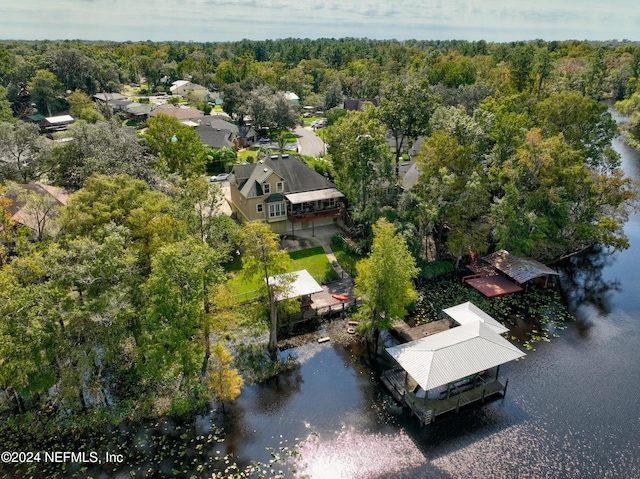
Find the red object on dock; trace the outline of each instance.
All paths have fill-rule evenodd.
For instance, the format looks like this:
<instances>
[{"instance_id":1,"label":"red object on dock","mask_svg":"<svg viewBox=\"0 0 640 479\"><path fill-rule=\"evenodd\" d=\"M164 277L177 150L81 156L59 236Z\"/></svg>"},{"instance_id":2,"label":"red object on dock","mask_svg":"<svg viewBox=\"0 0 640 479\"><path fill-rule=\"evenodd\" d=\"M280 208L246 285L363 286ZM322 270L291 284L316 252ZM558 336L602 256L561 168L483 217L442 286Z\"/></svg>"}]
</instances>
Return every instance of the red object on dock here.
<instances>
[{"instance_id":1,"label":"red object on dock","mask_svg":"<svg viewBox=\"0 0 640 479\"><path fill-rule=\"evenodd\" d=\"M349 298L346 296L342 295L332 294L332 297L339 300L343 301L347 301Z\"/></svg>"}]
</instances>

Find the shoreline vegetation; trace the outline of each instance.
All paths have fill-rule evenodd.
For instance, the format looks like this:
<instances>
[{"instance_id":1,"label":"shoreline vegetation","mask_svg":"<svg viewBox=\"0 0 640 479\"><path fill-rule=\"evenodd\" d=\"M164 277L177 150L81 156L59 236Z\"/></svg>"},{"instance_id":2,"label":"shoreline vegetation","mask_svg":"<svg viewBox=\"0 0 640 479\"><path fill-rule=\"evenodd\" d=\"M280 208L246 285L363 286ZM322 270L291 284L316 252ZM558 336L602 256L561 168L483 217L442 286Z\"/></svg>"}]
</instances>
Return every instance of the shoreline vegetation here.
<instances>
[{"instance_id":1,"label":"shoreline vegetation","mask_svg":"<svg viewBox=\"0 0 640 479\"><path fill-rule=\"evenodd\" d=\"M497 300L485 300L455 280L469 262L499 248L549 264L596 246L616 251L630 247L623 226L637 206L636 186L624 173L611 143L620 130L602 102L609 99L629 119L623 127L629 143L638 147L640 116L640 42L541 41L501 43L453 41L394 41L345 38L214 43L160 42L0 41L0 428L2 448L52 444L59 437L71 440L103 425L113 432L166 418L169 424L234 400L244 384L260 381L296 365L294 360L273 361L275 344L290 348L313 338L315 323L293 333L276 330L277 315L300 307L296 302L277 303L263 278L282 273L296 260L327 282L336 278L322 250L286 255L278 247L278 234L239 224L220 208L226 200L221 185L207 181L212 175L233 170L241 161L235 147L214 148L202 144L196 127L164 113L145 119L126 113L123 105L99 99L102 92L130 92L144 107L163 101L188 105L204 115L222 108L234 130L250 126L256 133L256 145L302 146L290 131L310 118L325 143L321 158L306 158L307 165L329 180L345 195L338 206L346 231L330 245L343 269L359 280L364 302L357 314L367 343L387 330L386 311L418 323L438 319L441 309L468 299L513 329L511 339L534 351L536 342L550 340L572 319L559 292L535 288ZM401 246L407 288L390 298L375 289L393 274L386 252ZM174 450L151 425L140 447L164 453ZM211 429L189 438L199 452L222 438L214 423ZM42 118L69 114L75 121L60 132L47 130ZM175 81L191 83L193 92L166 99ZM357 340L337 327L344 318L328 324L342 344ZM382 223L393 235L386 248L374 239ZM250 291L263 300L243 305L233 294ZM242 153L253 162L272 152L261 149ZM37 466L24 466L22 474L40 473ZM85 446L107 437L89 435ZM72 473L81 476L87 471L74 464ZM222 464L206 465L216 475ZM420 296L410 304L417 283ZM287 208L284 198L270 198Z\"/></svg>"}]
</instances>

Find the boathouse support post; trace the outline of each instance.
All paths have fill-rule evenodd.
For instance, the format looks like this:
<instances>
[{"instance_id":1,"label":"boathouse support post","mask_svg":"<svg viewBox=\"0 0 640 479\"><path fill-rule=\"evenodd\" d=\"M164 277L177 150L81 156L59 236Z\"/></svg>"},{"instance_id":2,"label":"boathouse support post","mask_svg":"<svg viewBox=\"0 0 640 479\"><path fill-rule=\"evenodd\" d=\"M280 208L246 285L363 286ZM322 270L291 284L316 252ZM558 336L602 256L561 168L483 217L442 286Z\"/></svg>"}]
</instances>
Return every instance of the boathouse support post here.
<instances>
[{"instance_id":1,"label":"boathouse support post","mask_svg":"<svg viewBox=\"0 0 640 479\"><path fill-rule=\"evenodd\" d=\"M507 386L508 388L509 379L507 378L503 391L503 400L504 398L505 396L506 398Z\"/></svg>"},{"instance_id":2,"label":"boathouse support post","mask_svg":"<svg viewBox=\"0 0 640 479\"><path fill-rule=\"evenodd\" d=\"M484 404L485 400L485 394L486 390L484 387L482 391L481 403Z\"/></svg>"},{"instance_id":3,"label":"boathouse support post","mask_svg":"<svg viewBox=\"0 0 640 479\"><path fill-rule=\"evenodd\" d=\"M456 408L456 413L459 413L460 403L460 396L458 396L458 398Z\"/></svg>"},{"instance_id":4,"label":"boathouse support post","mask_svg":"<svg viewBox=\"0 0 640 479\"><path fill-rule=\"evenodd\" d=\"M495 380L498 381L499 379L500 365L498 365L496 371L496 376Z\"/></svg>"}]
</instances>

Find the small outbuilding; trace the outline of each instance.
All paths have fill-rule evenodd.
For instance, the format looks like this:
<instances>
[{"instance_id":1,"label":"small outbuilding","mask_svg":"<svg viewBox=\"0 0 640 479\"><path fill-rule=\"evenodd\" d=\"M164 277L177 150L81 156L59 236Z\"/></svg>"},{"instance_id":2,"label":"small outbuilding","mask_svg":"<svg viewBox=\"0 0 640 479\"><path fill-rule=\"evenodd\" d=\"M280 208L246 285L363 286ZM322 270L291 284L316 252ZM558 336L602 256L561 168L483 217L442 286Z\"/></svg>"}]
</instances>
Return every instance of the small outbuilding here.
<instances>
[{"instance_id":1,"label":"small outbuilding","mask_svg":"<svg viewBox=\"0 0 640 479\"><path fill-rule=\"evenodd\" d=\"M514 255L505 250L499 250L482 258L481 263L473 263L467 267L476 274L463 277L463 282L470 285L488 298L501 297L508 294L522 291L530 281L538 281L545 287L554 282L549 277L558 276L557 272L545 265L535 260Z\"/></svg>"},{"instance_id":2,"label":"small outbuilding","mask_svg":"<svg viewBox=\"0 0 640 479\"><path fill-rule=\"evenodd\" d=\"M52 132L66 130L70 124L74 123L75 119L70 115L61 115L59 116L47 117L41 121L40 126L42 132Z\"/></svg>"},{"instance_id":3,"label":"small outbuilding","mask_svg":"<svg viewBox=\"0 0 640 479\"><path fill-rule=\"evenodd\" d=\"M521 257L511 254L505 250L500 250L483 257L483 261L487 263L517 283L522 284L535 279L542 278L547 282L550 276L558 276L557 272L540 262L530 258Z\"/></svg>"},{"instance_id":4,"label":"small outbuilding","mask_svg":"<svg viewBox=\"0 0 640 479\"><path fill-rule=\"evenodd\" d=\"M309 308L312 303L311 295L323 291L322 287L310 274L306 269L269 277L269 284L276 286L276 301L280 301L286 299L290 299L302 297L301 308Z\"/></svg>"}]
</instances>

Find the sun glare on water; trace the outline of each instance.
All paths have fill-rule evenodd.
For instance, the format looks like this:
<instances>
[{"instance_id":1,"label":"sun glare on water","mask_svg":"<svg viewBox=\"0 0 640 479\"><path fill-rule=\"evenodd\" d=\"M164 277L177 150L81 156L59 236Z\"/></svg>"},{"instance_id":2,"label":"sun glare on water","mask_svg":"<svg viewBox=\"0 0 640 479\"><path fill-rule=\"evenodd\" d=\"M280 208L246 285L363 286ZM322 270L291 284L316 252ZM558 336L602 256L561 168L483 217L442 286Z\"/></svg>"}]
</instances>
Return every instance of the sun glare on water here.
<instances>
[{"instance_id":1,"label":"sun glare on water","mask_svg":"<svg viewBox=\"0 0 640 479\"><path fill-rule=\"evenodd\" d=\"M305 440L300 449L300 460L296 465L298 470L303 476L313 479L347 479L370 478L396 473L406 468L412 468L424 464L426 460L408 436L402 432L392 435L359 433L355 431L344 431L333 439L324 442L322 438L316 435L311 435Z\"/></svg>"}]
</instances>

